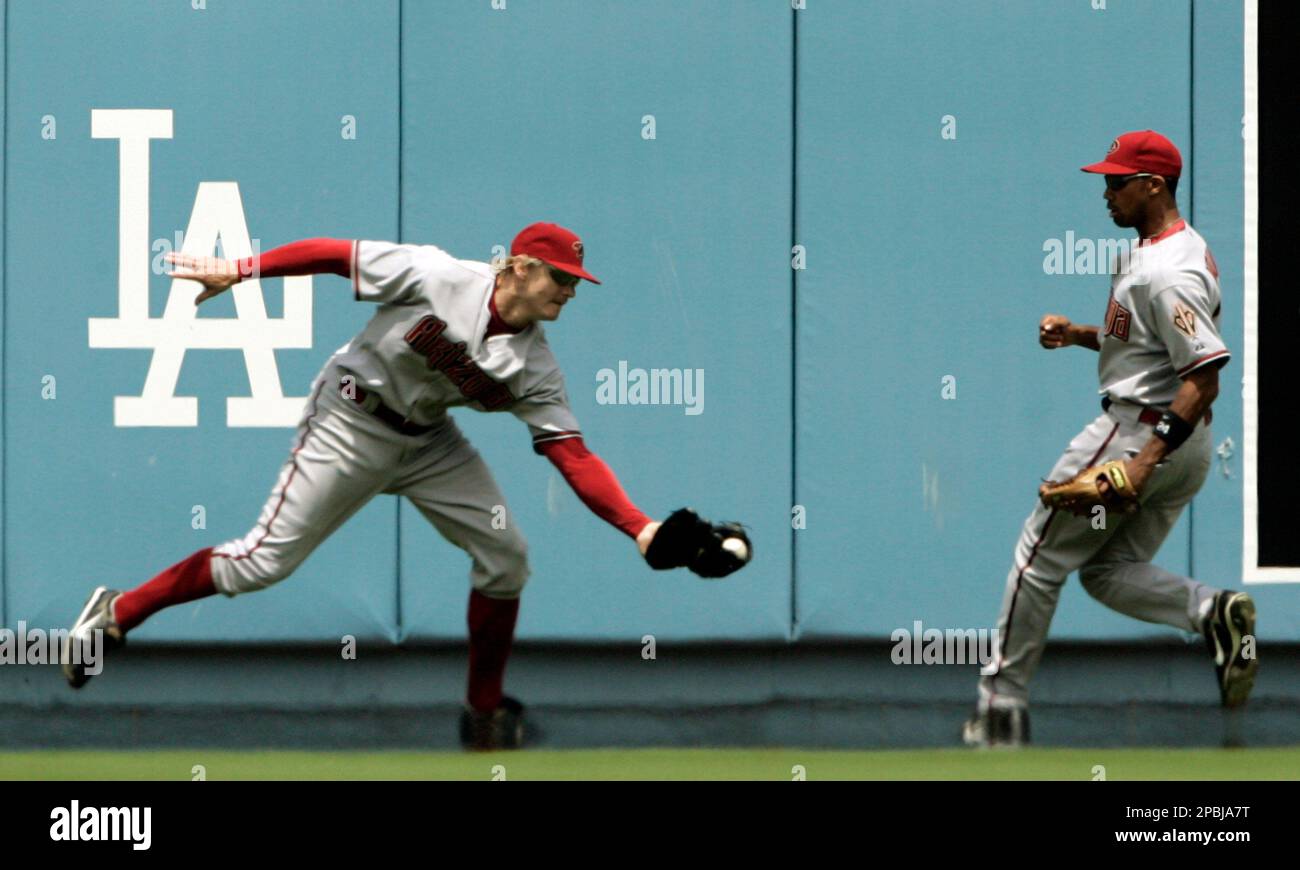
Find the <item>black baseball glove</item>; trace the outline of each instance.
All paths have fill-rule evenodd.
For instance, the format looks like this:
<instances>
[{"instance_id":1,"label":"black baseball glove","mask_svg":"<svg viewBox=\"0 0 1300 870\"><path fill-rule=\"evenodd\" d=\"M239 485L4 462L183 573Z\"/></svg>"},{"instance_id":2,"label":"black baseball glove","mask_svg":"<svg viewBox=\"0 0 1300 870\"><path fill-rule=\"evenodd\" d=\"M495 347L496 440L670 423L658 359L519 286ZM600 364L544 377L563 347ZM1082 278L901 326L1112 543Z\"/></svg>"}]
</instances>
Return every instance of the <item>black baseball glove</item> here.
<instances>
[{"instance_id":1,"label":"black baseball glove","mask_svg":"<svg viewBox=\"0 0 1300 870\"><path fill-rule=\"evenodd\" d=\"M741 568L750 561L753 551L752 545L743 527L737 523L727 522L713 524L697 515L693 510L683 508L676 511L666 519L656 532L645 555L648 564L657 571L685 567L704 578L722 578Z\"/></svg>"}]
</instances>

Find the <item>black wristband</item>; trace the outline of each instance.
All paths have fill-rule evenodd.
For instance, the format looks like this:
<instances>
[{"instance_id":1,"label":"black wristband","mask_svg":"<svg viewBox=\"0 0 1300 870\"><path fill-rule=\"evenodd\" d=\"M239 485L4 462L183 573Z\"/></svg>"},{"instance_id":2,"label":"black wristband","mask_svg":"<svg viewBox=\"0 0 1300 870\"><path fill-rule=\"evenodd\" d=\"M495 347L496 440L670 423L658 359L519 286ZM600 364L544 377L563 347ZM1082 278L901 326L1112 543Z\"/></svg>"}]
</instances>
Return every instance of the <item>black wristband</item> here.
<instances>
[{"instance_id":1,"label":"black wristband","mask_svg":"<svg viewBox=\"0 0 1300 870\"><path fill-rule=\"evenodd\" d=\"M1193 434L1194 426L1170 411L1165 411L1154 427L1155 436L1166 442L1171 453L1180 446Z\"/></svg>"}]
</instances>

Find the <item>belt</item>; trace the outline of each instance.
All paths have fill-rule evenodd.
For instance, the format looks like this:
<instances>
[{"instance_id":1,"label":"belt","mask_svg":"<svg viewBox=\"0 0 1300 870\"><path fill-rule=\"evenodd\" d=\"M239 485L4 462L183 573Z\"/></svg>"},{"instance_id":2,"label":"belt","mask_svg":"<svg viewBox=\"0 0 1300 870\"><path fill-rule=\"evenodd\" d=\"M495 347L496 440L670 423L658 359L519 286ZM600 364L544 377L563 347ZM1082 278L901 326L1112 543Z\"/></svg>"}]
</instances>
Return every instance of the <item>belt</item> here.
<instances>
[{"instance_id":1,"label":"belt","mask_svg":"<svg viewBox=\"0 0 1300 870\"><path fill-rule=\"evenodd\" d=\"M1162 411L1149 406L1141 406L1142 408L1138 416L1138 422L1142 424L1154 425L1159 422L1163 413ZM1103 411L1108 411L1111 406L1115 404L1108 396L1102 398L1101 404Z\"/></svg>"},{"instance_id":2,"label":"belt","mask_svg":"<svg viewBox=\"0 0 1300 870\"><path fill-rule=\"evenodd\" d=\"M1138 416L1138 422L1142 424L1156 425L1159 422L1164 412L1159 409L1148 406L1141 406L1142 408ZM1103 411L1108 411L1111 406L1115 403L1107 396L1102 399L1101 403ZM1212 413L1208 408L1203 418L1205 423L1208 424L1212 421Z\"/></svg>"},{"instance_id":3,"label":"belt","mask_svg":"<svg viewBox=\"0 0 1300 870\"><path fill-rule=\"evenodd\" d=\"M410 422L401 414L384 404L378 395L374 394L374 408L366 409L365 404L372 395L358 384L352 383L347 385L340 384L340 395L344 398L349 398L369 413L399 433L410 436L417 436L433 431L437 426L426 426ZM349 385L352 391L351 397L347 396Z\"/></svg>"}]
</instances>

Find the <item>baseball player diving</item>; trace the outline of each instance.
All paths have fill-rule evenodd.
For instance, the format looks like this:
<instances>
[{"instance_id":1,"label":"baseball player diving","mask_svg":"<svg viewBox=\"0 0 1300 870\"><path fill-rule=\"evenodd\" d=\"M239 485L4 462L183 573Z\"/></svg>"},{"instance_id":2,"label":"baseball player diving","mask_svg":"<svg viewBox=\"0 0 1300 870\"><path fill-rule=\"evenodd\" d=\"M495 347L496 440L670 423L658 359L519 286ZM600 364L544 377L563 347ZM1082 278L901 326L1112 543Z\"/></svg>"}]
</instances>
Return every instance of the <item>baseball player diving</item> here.
<instances>
[{"instance_id":1,"label":"baseball player diving","mask_svg":"<svg viewBox=\"0 0 1300 870\"><path fill-rule=\"evenodd\" d=\"M1098 352L1102 412L1072 440L1040 490L1040 500L1024 524L1007 580L999 621L1000 647L993 672L980 678L977 713L963 727L963 740L970 745L1018 745L1029 741L1029 683L1042 655L1048 630L1065 579L1077 569L1086 592L1108 607L1134 618L1203 634L1213 654L1222 704L1233 708L1246 702L1259 664L1244 641L1254 634L1255 606L1245 593L1215 589L1150 563L1182 511L1203 484L1211 464L1210 408L1219 391L1219 370L1230 358L1219 332L1221 297L1217 267L1205 240L1180 215L1174 197L1183 162L1176 147L1161 134L1148 130L1125 133L1113 142L1104 160L1081 169L1105 176L1104 198L1116 226L1136 229L1141 239L1115 266L1103 325L1076 325L1064 316L1049 314L1039 322L1039 343L1049 350L1074 345Z\"/></svg>"},{"instance_id":2,"label":"baseball player diving","mask_svg":"<svg viewBox=\"0 0 1300 870\"><path fill-rule=\"evenodd\" d=\"M173 277L199 283L198 305L247 278L332 273L350 279L356 299L378 306L363 330L329 358L315 379L286 462L256 524L242 537L200 550L125 593L102 586L94 590L69 633L67 644L87 642L100 629L106 649L124 644L126 634L162 608L220 593L231 596L263 589L288 577L318 546L372 498L382 493L406 496L439 533L470 556L468 689L460 722L461 741L470 749L516 748L523 740L523 705L503 693L504 674L513 639L521 592L529 573L525 540L511 523L493 525L494 508L506 502L486 465L446 411L457 405L481 411L508 411L529 427L534 450L548 458L590 510L630 537L653 569L687 567L703 577L722 577L745 565L752 554L750 540L737 524L711 524L687 509L678 510L662 523L652 521L631 502L608 466L587 448L567 397L564 379L544 336L541 321L554 321L574 298L579 280L601 283L584 268L584 246L576 234L553 223L534 223L512 241L509 257L493 264L457 259L435 246L329 239L300 240L239 262L169 253ZM64 649L63 672L75 689L91 676Z\"/></svg>"}]
</instances>

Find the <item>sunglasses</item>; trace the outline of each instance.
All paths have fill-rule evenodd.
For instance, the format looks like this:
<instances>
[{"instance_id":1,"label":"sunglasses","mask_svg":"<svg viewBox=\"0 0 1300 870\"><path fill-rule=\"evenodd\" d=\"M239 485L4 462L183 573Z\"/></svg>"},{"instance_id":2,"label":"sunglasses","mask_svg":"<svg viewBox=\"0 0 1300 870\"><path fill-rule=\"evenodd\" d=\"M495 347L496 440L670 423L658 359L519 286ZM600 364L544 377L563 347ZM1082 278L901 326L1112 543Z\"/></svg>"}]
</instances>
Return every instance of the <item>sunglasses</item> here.
<instances>
[{"instance_id":1,"label":"sunglasses","mask_svg":"<svg viewBox=\"0 0 1300 870\"><path fill-rule=\"evenodd\" d=\"M573 287L581 280L579 276L568 273L550 266L548 266L550 276L554 282L563 287Z\"/></svg>"},{"instance_id":2,"label":"sunglasses","mask_svg":"<svg viewBox=\"0 0 1300 870\"><path fill-rule=\"evenodd\" d=\"M1137 173L1132 175L1122 176L1106 175L1105 179L1107 187L1111 192L1117 192L1124 188L1130 181L1136 178L1147 177L1155 177L1153 173Z\"/></svg>"}]
</instances>

